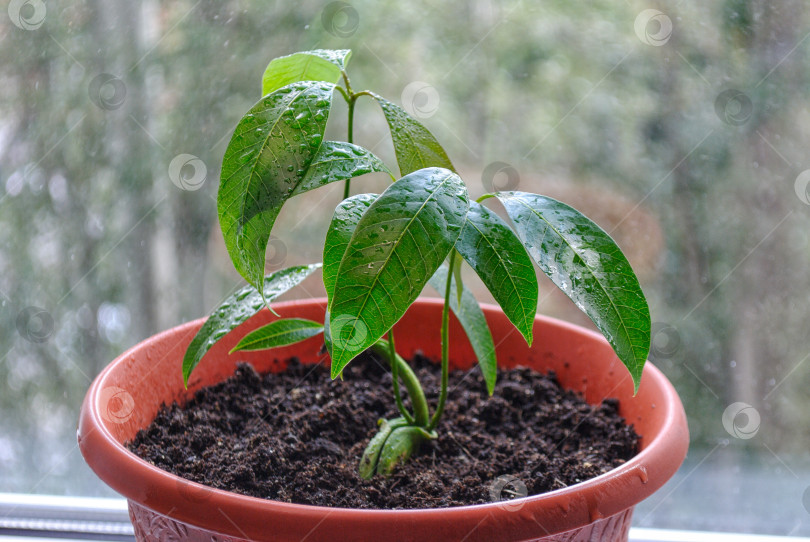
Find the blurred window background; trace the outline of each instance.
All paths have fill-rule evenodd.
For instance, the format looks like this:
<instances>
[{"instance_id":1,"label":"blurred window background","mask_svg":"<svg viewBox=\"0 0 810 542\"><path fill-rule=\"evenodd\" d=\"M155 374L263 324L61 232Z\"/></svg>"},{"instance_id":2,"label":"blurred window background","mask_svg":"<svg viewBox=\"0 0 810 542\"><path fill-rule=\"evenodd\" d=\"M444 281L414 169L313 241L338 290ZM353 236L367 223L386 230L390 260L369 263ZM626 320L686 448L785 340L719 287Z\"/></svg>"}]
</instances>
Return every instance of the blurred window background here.
<instances>
[{"instance_id":1,"label":"blurred window background","mask_svg":"<svg viewBox=\"0 0 810 542\"><path fill-rule=\"evenodd\" d=\"M216 222L215 200L221 159L235 123L260 96L261 72L273 57L313 48L351 48L352 86L376 90L415 114L441 141L475 196L493 189L518 189L551 195L581 209L615 237L638 273L651 304L655 332L651 359L673 382L686 405L692 442L685 466L667 486L636 510L635 526L810 535L810 408L807 328L810 321L810 157L810 14L804 1L720 0L709 2L424 1L266 2L255 0L75 1L9 0L0 14L0 445L0 492L113 497L86 467L74 442L79 405L92 378L122 350L167 327L202 316L243 283L231 268ZM267 254L268 270L321 260L319 246L343 187L331 186L294 200L284 209ZM355 140L395 164L385 122L373 102L360 100L356 117ZM539 312L591 325L549 281L542 281ZM385 178L370 176L353 183L354 192L383 190ZM287 297L319 296L323 293L317 276ZM345 111L337 105L327 130L345 134ZM466 279L484 301L491 300L471 272Z\"/></svg>"}]
</instances>

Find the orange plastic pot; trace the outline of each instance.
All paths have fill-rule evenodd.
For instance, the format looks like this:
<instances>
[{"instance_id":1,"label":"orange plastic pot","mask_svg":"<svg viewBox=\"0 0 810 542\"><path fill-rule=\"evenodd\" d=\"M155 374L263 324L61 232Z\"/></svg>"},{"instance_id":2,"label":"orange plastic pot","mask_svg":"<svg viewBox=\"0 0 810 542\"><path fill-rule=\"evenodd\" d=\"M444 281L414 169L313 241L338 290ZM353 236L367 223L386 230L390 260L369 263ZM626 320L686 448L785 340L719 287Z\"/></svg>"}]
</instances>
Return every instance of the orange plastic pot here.
<instances>
[{"instance_id":1,"label":"orange plastic pot","mask_svg":"<svg viewBox=\"0 0 810 542\"><path fill-rule=\"evenodd\" d=\"M321 337L271 352L227 354L243 335L274 318L269 311L262 311L213 347L193 374L188 390L184 389L180 364L186 348L204 320L199 320L169 330L144 341L117 358L95 379L83 403L78 432L79 448L90 466L102 480L128 499L137 540L333 542L338 541L517 541L626 540L634 505L661 487L679 469L688 448L688 434L684 410L674 388L654 366L646 365L638 395L633 396L632 380L602 336L570 324L537 316L534 329L534 346L529 348L498 307L483 306L492 331L502 367L528 366L539 371L554 370L563 386L580 392L588 402L595 404L608 397L619 398L621 415L641 434L641 452L621 467L579 484L537 496L489 504L441 509L399 510L358 510L298 505L246 497L193 483L161 470L135 456L123 445L151 422L162 404L188 400L195 391L231 376L238 361L248 360L259 371L284 371L288 357L296 356L306 364L326 361L318 353ZM440 357L439 331L441 300L423 298L415 303L395 327L399 352L407 358L419 350L434 358ZM473 365L475 357L457 321L451 321L451 367L466 369ZM325 299L279 303L273 306L284 317L323 319Z\"/></svg>"}]
</instances>

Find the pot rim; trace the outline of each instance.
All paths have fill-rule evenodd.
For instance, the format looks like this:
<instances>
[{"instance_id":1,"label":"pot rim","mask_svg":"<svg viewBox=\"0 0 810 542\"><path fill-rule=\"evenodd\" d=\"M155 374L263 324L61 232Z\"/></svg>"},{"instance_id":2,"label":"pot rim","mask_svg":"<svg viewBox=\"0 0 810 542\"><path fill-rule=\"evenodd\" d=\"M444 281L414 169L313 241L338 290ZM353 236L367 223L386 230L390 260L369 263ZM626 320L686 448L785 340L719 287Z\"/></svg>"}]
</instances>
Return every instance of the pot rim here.
<instances>
[{"instance_id":1,"label":"pot rim","mask_svg":"<svg viewBox=\"0 0 810 542\"><path fill-rule=\"evenodd\" d=\"M655 408L663 410L663 420L655 435L648 439L646 434L643 449L624 464L598 476L561 489L508 501L443 508L391 509L358 509L296 504L242 495L192 482L156 467L134 454L115 438L106 426L101 413L101 393L110 374L148 344L178 334L186 335L200 327L207 318L201 318L164 331L136 344L114 359L93 381L82 405L78 434L80 449L88 464L104 482L128 499L166 516L166 511L154 510L156 502L180 501L168 514L172 519L214 530L223 534L249 538L232 519L232 532L222 531L222 520L213 520L200 509L217 509L227 517L225 510L265 514L284 514L292 519L316 516L325 518L337 515L342 522L365 522L375 517L381 526L397 519L418 522L440 516L443 522L465 519L468 524L471 516L482 523L491 515L515 522L515 517L529 512L532 519L540 524L534 513L549 507L558 507L557 515L569 517L564 523L582 514L568 514L584 502L587 517L592 521L617 514L631 507L656 491L676 472L685 457L688 446L688 435L684 411L676 391L659 369L647 361L643 373L644 385L656 389ZM535 323L572 331L596 341L607 342L600 334L571 323L536 314ZM206 494L204 503L183 502L179 489L184 483ZM327 300L321 298L273 303L272 307L281 309L302 304L325 304ZM139 475L145 478L147 473L152 481L137 487L120 479ZM635 487L632 497L617 496L606 503L604 497L616 491L627 493L627 486ZM665 456L663 466L657 466L657 475L647 480L647 466L660 461ZM443 306L441 298L419 298L416 303ZM483 311L501 311L500 307L481 303ZM548 526L558 525L554 520Z\"/></svg>"}]
</instances>

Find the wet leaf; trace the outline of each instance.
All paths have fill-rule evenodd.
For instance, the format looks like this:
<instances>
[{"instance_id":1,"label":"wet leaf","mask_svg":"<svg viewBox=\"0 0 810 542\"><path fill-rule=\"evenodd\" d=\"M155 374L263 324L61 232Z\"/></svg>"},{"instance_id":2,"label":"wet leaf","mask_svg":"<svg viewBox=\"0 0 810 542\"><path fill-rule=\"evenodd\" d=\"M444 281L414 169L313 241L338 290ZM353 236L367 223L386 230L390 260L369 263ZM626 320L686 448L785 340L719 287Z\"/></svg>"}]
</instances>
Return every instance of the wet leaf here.
<instances>
[{"instance_id":1,"label":"wet leaf","mask_svg":"<svg viewBox=\"0 0 810 542\"><path fill-rule=\"evenodd\" d=\"M277 320L256 329L246 335L231 351L252 351L268 349L297 343L322 333L324 328L323 324L310 320L294 318Z\"/></svg>"},{"instance_id":2,"label":"wet leaf","mask_svg":"<svg viewBox=\"0 0 810 542\"><path fill-rule=\"evenodd\" d=\"M378 197L378 194L357 194L344 200L337 206L325 238L323 258L323 281L330 306L333 296L334 286L340 264L350 240L360 219L365 212Z\"/></svg>"},{"instance_id":3,"label":"wet leaf","mask_svg":"<svg viewBox=\"0 0 810 542\"><path fill-rule=\"evenodd\" d=\"M400 171L400 175L404 176L420 169L431 167L439 167L455 171L452 164L443 148L429 130L400 107L377 95L373 95L381 107L389 126Z\"/></svg>"},{"instance_id":4,"label":"wet leaf","mask_svg":"<svg viewBox=\"0 0 810 542\"><path fill-rule=\"evenodd\" d=\"M331 83L337 83L341 76L341 70L345 69L351 55L351 50L330 50L318 49L294 54L277 58L271 61L264 72L262 80L262 95L265 96L270 93L289 84L302 81L321 81Z\"/></svg>"},{"instance_id":5,"label":"wet leaf","mask_svg":"<svg viewBox=\"0 0 810 542\"><path fill-rule=\"evenodd\" d=\"M644 365L650 348L651 326L649 309L637 278L625 256L610 236L589 219L568 205L548 197L522 192L503 192L497 194L515 225L518 236L541 269L579 308L589 316L606 338L631 374L637 391Z\"/></svg>"},{"instance_id":6,"label":"wet leaf","mask_svg":"<svg viewBox=\"0 0 810 542\"><path fill-rule=\"evenodd\" d=\"M244 278L261 292L266 250L272 227L282 206L302 183L313 160L319 150L332 102L333 83L305 82L286 86L262 98L241 120L234 133L224 156L217 202L219 219L226 246L234 266Z\"/></svg>"},{"instance_id":7,"label":"wet leaf","mask_svg":"<svg viewBox=\"0 0 810 542\"><path fill-rule=\"evenodd\" d=\"M456 249L479 276L509 319L523 335L527 343L531 346L534 321L536 313L538 296L538 285L532 261L520 241L512 230L502 219L482 205L472 201L465 226L456 244Z\"/></svg>"},{"instance_id":8,"label":"wet leaf","mask_svg":"<svg viewBox=\"0 0 810 542\"><path fill-rule=\"evenodd\" d=\"M195 336L186 351L183 361L183 371L184 383L187 384L191 373L211 347L224 336L254 315L264 306L264 301L256 289L248 285L229 297L218 307L214 310ZM267 301L271 301L300 283L322 265L318 263L305 266L297 266L283 269L275 272L264 278L264 290Z\"/></svg>"},{"instance_id":9,"label":"wet leaf","mask_svg":"<svg viewBox=\"0 0 810 542\"><path fill-rule=\"evenodd\" d=\"M467 288L462 286L461 302L454 296L450 296L450 307L464 329L479 363L489 394L493 394L497 376L497 363L494 342L483 312L478 302L473 295ZM444 296L448 270L447 266L442 265L429 281L431 287ZM456 282L455 276L452 282Z\"/></svg>"},{"instance_id":10,"label":"wet leaf","mask_svg":"<svg viewBox=\"0 0 810 542\"><path fill-rule=\"evenodd\" d=\"M387 172L393 181L393 176L385 164L371 152L359 146L343 142L325 141L311 162L304 178L294 189L291 197L336 181L343 181L374 172Z\"/></svg>"},{"instance_id":11,"label":"wet leaf","mask_svg":"<svg viewBox=\"0 0 810 542\"><path fill-rule=\"evenodd\" d=\"M469 205L465 186L457 175L447 169L427 168L410 174L395 182L371 204L358 223L340 264L334 287L333 299L330 308L330 323L332 343L332 378L336 377L351 360L383 336L404 313L417 297L426 283L449 253L461 231Z\"/></svg>"}]
</instances>

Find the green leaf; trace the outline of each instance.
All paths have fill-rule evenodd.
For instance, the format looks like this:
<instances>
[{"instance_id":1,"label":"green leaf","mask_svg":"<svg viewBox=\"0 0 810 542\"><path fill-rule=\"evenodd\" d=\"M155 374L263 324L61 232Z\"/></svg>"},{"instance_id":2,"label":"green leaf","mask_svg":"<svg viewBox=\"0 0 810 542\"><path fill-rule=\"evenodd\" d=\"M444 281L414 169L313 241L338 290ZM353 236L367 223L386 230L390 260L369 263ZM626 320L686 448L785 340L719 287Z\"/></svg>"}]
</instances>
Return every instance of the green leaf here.
<instances>
[{"instance_id":1,"label":"green leaf","mask_svg":"<svg viewBox=\"0 0 810 542\"><path fill-rule=\"evenodd\" d=\"M328 323L330 320L328 307L325 312L324 319L324 328L323 332L324 336L324 345L327 352L331 359L332 353L332 341L330 329ZM340 372L339 376L341 380L343 380L343 376Z\"/></svg>"},{"instance_id":2,"label":"green leaf","mask_svg":"<svg viewBox=\"0 0 810 542\"><path fill-rule=\"evenodd\" d=\"M489 394L493 394L497 376L497 361L493 339L484 314L478 302L473 295L467 288L462 286L462 295L460 304L453 295L450 299L450 307L464 329L479 363ZM448 269L444 264L438 269L429 282L432 288L444 296Z\"/></svg>"},{"instance_id":3,"label":"green leaf","mask_svg":"<svg viewBox=\"0 0 810 542\"><path fill-rule=\"evenodd\" d=\"M523 335L527 343L531 345L538 298L538 288L537 279L532 261L520 241L510 227L492 211L473 201L470 206L465 226L456 244L456 249L479 276L509 319Z\"/></svg>"},{"instance_id":4,"label":"green leaf","mask_svg":"<svg viewBox=\"0 0 810 542\"><path fill-rule=\"evenodd\" d=\"M466 188L458 175L446 169L428 168L410 174L392 184L365 212L358 223L340 264L330 310L330 322L332 342L332 379L355 357L375 342L394 325L418 296L425 284L449 253L461 231L469 205Z\"/></svg>"},{"instance_id":5,"label":"green leaf","mask_svg":"<svg viewBox=\"0 0 810 542\"><path fill-rule=\"evenodd\" d=\"M262 95L264 96L289 84L302 81L321 81L331 83L337 83L351 56L351 50L318 50L301 52L277 58L271 61L264 72L262 80Z\"/></svg>"},{"instance_id":6,"label":"green leaf","mask_svg":"<svg viewBox=\"0 0 810 542\"><path fill-rule=\"evenodd\" d=\"M381 452L386 441L394 429L406 426L407 422L404 418L401 417L390 420L383 419L379 421L379 430L370 441L365 450L360 462L358 470L362 479L371 479L375 474Z\"/></svg>"},{"instance_id":7,"label":"green leaf","mask_svg":"<svg viewBox=\"0 0 810 542\"><path fill-rule=\"evenodd\" d=\"M211 347L224 336L254 315L266 304L256 289L248 285L229 297L218 307L212 313L193 339L186 351L183 361L183 376L186 386L191 373ZM291 289L321 267L320 263L303 266L299 266L282 269L271 274L264 278L264 292L268 302Z\"/></svg>"},{"instance_id":8,"label":"green leaf","mask_svg":"<svg viewBox=\"0 0 810 542\"><path fill-rule=\"evenodd\" d=\"M379 455L376 470L376 474L389 477L399 465L405 464L412 455L416 454L424 441L437 438L435 431L429 432L424 428L411 425L406 425L401 427L395 427L386 438Z\"/></svg>"},{"instance_id":9,"label":"green leaf","mask_svg":"<svg viewBox=\"0 0 810 542\"><path fill-rule=\"evenodd\" d=\"M384 163L377 157L369 151L359 146L343 142L325 141L311 162L304 178L293 190L291 197L320 187L333 182L346 180L373 172L387 172L393 181L393 175Z\"/></svg>"},{"instance_id":10,"label":"green leaf","mask_svg":"<svg viewBox=\"0 0 810 542\"><path fill-rule=\"evenodd\" d=\"M589 316L606 338L631 374L637 391L645 361L649 352L651 336L651 325L648 305L637 278L624 255L611 237L597 225L572 207L551 198L523 192L503 192L497 194L515 225L517 233L529 253L546 275L584 312Z\"/></svg>"},{"instance_id":11,"label":"green leaf","mask_svg":"<svg viewBox=\"0 0 810 542\"><path fill-rule=\"evenodd\" d=\"M231 351L256 351L294 344L319 334L323 332L324 326L320 323L305 319L289 318L277 320L256 329L246 335Z\"/></svg>"},{"instance_id":12,"label":"green leaf","mask_svg":"<svg viewBox=\"0 0 810 542\"><path fill-rule=\"evenodd\" d=\"M328 307L325 312L324 319L324 328L323 332L324 336L324 346L331 359L332 347L332 343L330 329L328 323L330 319Z\"/></svg>"},{"instance_id":13,"label":"green leaf","mask_svg":"<svg viewBox=\"0 0 810 542\"><path fill-rule=\"evenodd\" d=\"M379 429L366 448L360 462L358 470L361 477L365 479L370 479L376 474L387 477L391 475L397 466L405 463L413 454L417 453L423 441L437 439L436 431L428 431L424 428L408 424L405 418L400 417L390 420L383 419L379 421Z\"/></svg>"},{"instance_id":14,"label":"green leaf","mask_svg":"<svg viewBox=\"0 0 810 542\"><path fill-rule=\"evenodd\" d=\"M377 95L372 94L380 105L389 126L401 175L406 175L423 168L437 167L455 170L446 153L434 136L419 122L408 114L405 110Z\"/></svg>"},{"instance_id":15,"label":"green leaf","mask_svg":"<svg viewBox=\"0 0 810 542\"><path fill-rule=\"evenodd\" d=\"M456 292L457 302L460 304L462 300L463 290L464 292L464 287L462 275L462 260L459 254L458 259L454 260L458 262L454 267L453 271L454 275L454 280L456 288ZM455 254L458 254L457 250Z\"/></svg>"},{"instance_id":16,"label":"green leaf","mask_svg":"<svg viewBox=\"0 0 810 542\"><path fill-rule=\"evenodd\" d=\"M266 250L272 227L282 206L304 180L308 170L321 145L323 134L332 103L333 83L307 82L286 86L262 98L241 120L234 133L224 156L217 202L220 225L229 254L235 267L244 278L261 292Z\"/></svg>"},{"instance_id":17,"label":"green leaf","mask_svg":"<svg viewBox=\"0 0 810 542\"><path fill-rule=\"evenodd\" d=\"M330 306L333 298L334 287L341 261L345 253L358 222L364 213L379 196L375 194L357 194L344 200L337 206L325 238L323 258L323 280L328 300L328 306Z\"/></svg>"}]
</instances>

